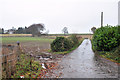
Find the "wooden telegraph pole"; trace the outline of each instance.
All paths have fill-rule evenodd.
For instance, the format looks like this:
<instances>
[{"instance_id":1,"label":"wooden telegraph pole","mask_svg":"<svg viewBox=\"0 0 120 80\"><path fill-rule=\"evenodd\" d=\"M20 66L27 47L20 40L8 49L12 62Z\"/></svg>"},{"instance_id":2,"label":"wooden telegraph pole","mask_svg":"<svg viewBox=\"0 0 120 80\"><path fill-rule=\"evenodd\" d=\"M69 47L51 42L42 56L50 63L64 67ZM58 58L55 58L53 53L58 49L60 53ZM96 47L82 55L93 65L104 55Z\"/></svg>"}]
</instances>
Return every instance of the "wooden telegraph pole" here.
<instances>
[{"instance_id":1,"label":"wooden telegraph pole","mask_svg":"<svg viewBox=\"0 0 120 80\"><path fill-rule=\"evenodd\" d=\"M101 27L103 27L103 12L101 12Z\"/></svg>"},{"instance_id":2,"label":"wooden telegraph pole","mask_svg":"<svg viewBox=\"0 0 120 80\"><path fill-rule=\"evenodd\" d=\"M120 27L120 0L118 3L118 24Z\"/></svg>"}]
</instances>

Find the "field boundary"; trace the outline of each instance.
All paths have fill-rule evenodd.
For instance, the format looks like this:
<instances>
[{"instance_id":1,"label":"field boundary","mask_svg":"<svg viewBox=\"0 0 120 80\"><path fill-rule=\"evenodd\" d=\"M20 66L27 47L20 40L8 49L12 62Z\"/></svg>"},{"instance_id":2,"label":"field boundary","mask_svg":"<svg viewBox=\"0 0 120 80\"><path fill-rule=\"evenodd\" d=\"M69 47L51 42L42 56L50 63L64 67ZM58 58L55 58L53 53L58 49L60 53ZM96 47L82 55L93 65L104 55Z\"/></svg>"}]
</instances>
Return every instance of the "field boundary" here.
<instances>
[{"instance_id":1,"label":"field boundary","mask_svg":"<svg viewBox=\"0 0 120 80\"><path fill-rule=\"evenodd\" d=\"M16 70L16 64L18 60L19 62L20 58L19 57L21 52L20 51L20 47L19 46L9 45L2 45L2 55L0 55L1 58L2 56L2 62L1 60L2 68L3 72L2 70L2 76L3 78L7 78L11 76L13 73L14 75L14 73Z\"/></svg>"},{"instance_id":2,"label":"field boundary","mask_svg":"<svg viewBox=\"0 0 120 80\"><path fill-rule=\"evenodd\" d=\"M32 37L32 34L0 34L0 37Z\"/></svg>"}]
</instances>

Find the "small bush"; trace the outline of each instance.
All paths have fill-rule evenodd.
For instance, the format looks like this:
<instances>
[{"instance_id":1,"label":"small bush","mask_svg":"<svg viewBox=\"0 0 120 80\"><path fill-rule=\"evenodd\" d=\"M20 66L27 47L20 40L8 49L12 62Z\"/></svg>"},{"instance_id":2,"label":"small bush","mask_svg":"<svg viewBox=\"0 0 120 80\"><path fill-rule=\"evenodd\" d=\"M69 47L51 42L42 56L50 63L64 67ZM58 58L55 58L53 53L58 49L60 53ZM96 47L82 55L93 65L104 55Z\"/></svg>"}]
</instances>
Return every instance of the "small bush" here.
<instances>
[{"instance_id":1,"label":"small bush","mask_svg":"<svg viewBox=\"0 0 120 80\"><path fill-rule=\"evenodd\" d=\"M72 48L73 46L72 41L66 38L62 37L57 37L51 44L51 48L53 52L61 52L66 51Z\"/></svg>"},{"instance_id":2,"label":"small bush","mask_svg":"<svg viewBox=\"0 0 120 80\"><path fill-rule=\"evenodd\" d=\"M69 37L69 38L72 42L74 46L79 43L78 38L77 39L76 34L75 36L74 34Z\"/></svg>"},{"instance_id":3,"label":"small bush","mask_svg":"<svg viewBox=\"0 0 120 80\"><path fill-rule=\"evenodd\" d=\"M95 30L97 31L94 33L92 43L93 41L92 45L93 43L93 47L95 50L102 51L109 51L116 47L120 45L120 36L119 27L118 26L114 27L116 26L112 27L114 26L104 26L106 27L102 27Z\"/></svg>"}]
</instances>

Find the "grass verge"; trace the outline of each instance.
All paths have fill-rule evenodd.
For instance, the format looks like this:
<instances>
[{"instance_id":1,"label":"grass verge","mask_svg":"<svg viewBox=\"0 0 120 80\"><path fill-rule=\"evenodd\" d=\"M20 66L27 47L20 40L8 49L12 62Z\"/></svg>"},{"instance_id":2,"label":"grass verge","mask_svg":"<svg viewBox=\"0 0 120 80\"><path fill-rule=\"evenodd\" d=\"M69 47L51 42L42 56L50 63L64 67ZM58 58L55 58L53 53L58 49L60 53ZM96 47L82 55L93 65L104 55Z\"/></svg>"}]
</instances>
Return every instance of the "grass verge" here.
<instances>
[{"instance_id":1,"label":"grass verge","mask_svg":"<svg viewBox=\"0 0 120 80\"><path fill-rule=\"evenodd\" d=\"M20 78L20 76L24 76L24 78L37 78L39 74L40 73L42 68L40 64L38 63L40 62L35 61L31 58L28 58L25 54L21 54L20 59L21 60L17 62L16 67L16 72L14 73L15 74L10 77L13 78Z\"/></svg>"},{"instance_id":2,"label":"grass verge","mask_svg":"<svg viewBox=\"0 0 120 80\"><path fill-rule=\"evenodd\" d=\"M100 56L106 59L116 63L119 64L120 64L120 46L113 49L114 50L108 51L99 51L95 50L93 44L92 44L92 48L96 55ZM90 41L92 42L92 40Z\"/></svg>"},{"instance_id":3,"label":"grass verge","mask_svg":"<svg viewBox=\"0 0 120 80\"><path fill-rule=\"evenodd\" d=\"M55 39L44 38L38 37L2 37L2 41L3 45L5 43L16 43L17 41L24 42L30 41L34 41L47 42L51 42Z\"/></svg>"}]
</instances>

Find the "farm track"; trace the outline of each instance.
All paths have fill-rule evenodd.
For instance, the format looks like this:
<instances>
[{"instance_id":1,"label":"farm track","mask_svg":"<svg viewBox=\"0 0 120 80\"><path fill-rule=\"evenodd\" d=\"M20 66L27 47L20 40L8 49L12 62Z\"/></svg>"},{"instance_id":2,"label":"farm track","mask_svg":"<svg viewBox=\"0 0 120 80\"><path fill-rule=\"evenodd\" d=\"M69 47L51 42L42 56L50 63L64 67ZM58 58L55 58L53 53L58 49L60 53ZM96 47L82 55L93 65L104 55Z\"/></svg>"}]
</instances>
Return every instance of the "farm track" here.
<instances>
[{"instance_id":1,"label":"farm track","mask_svg":"<svg viewBox=\"0 0 120 80\"><path fill-rule=\"evenodd\" d=\"M52 76L49 77L55 78L56 77L55 75L59 75L57 77L64 78L118 78L118 65L112 62L110 62L104 59L102 59L95 57L94 53L91 48L91 43L89 39L85 39L81 45L75 50L69 54L65 56L62 58L61 62L57 63L59 64L58 69L53 71L54 73L54 75Z\"/></svg>"}]
</instances>

